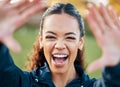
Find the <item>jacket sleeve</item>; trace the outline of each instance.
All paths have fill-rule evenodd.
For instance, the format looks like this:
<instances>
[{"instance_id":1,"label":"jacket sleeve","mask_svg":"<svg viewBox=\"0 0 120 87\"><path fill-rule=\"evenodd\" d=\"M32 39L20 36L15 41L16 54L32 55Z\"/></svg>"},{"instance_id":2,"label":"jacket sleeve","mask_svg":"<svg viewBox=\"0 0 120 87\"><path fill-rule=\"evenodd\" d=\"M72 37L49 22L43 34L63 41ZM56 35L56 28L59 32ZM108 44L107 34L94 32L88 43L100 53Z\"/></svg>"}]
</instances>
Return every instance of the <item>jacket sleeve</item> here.
<instances>
[{"instance_id":1,"label":"jacket sleeve","mask_svg":"<svg viewBox=\"0 0 120 87\"><path fill-rule=\"evenodd\" d=\"M120 87L120 64L117 65L113 67L108 67L104 68L102 76L103 77L95 82L93 87Z\"/></svg>"},{"instance_id":2,"label":"jacket sleeve","mask_svg":"<svg viewBox=\"0 0 120 87\"><path fill-rule=\"evenodd\" d=\"M9 52L8 48L4 45L0 43L0 87L30 87L29 81L29 77L28 73L26 73L19 69L14 63L9 53Z\"/></svg>"}]
</instances>

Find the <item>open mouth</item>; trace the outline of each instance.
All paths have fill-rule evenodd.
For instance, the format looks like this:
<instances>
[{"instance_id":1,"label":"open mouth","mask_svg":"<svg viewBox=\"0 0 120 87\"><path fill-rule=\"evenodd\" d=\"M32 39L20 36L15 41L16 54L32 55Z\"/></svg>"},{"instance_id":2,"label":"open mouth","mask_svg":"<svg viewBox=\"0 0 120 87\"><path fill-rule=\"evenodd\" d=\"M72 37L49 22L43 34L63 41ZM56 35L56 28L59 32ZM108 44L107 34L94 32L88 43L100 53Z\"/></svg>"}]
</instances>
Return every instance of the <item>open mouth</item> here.
<instances>
[{"instance_id":1,"label":"open mouth","mask_svg":"<svg viewBox=\"0 0 120 87\"><path fill-rule=\"evenodd\" d=\"M53 60L56 66L63 66L68 58L68 55L64 54L54 54L56 55L52 55Z\"/></svg>"}]
</instances>

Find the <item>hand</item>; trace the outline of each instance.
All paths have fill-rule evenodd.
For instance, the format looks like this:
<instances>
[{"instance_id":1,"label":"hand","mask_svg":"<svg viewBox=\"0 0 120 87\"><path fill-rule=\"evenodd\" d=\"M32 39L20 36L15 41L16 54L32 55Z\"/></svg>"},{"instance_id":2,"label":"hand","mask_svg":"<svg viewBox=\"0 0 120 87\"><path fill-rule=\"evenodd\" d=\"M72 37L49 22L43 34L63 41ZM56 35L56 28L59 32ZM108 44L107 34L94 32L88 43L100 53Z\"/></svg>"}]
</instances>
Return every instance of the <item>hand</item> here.
<instances>
[{"instance_id":1,"label":"hand","mask_svg":"<svg viewBox=\"0 0 120 87\"><path fill-rule=\"evenodd\" d=\"M120 22L116 12L115 11L111 6L108 6L108 8L106 8L101 4L98 9L92 4L88 4L89 14L86 15L86 18L91 30L93 33L95 37L98 44L102 51L102 56L97 60L92 63L88 68L89 71L93 71L104 67L109 66L109 67L117 65L119 62L120 64Z\"/></svg>"},{"instance_id":2,"label":"hand","mask_svg":"<svg viewBox=\"0 0 120 87\"><path fill-rule=\"evenodd\" d=\"M14 31L21 27L24 23L25 24L30 17L39 12L45 8L45 3L43 3L43 0L34 0L33 2L29 2L29 0L22 0L18 3L14 3L12 4L11 5L10 0L5 0L3 3L1 0L0 5L0 42L1 42L7 46L8 48L15 52L19 52L20 51L20 47L18 43L13 37L12 35Z\"/></svg>"}]
</instances>

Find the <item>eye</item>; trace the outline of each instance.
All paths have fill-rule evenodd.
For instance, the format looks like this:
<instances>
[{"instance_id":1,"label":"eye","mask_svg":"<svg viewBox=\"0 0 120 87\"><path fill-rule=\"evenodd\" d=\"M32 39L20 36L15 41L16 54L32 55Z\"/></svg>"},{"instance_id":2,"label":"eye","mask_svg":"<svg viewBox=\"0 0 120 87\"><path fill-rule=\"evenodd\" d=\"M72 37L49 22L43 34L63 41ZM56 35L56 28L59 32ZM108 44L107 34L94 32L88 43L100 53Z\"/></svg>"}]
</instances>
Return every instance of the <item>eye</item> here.
<instances>
[{"instance_id":1,"label":"eye","mask_svg":"<svg viewBox=\"0 0 120 87\"><path fill-rule=\"evenodd\" d=\"M51 35L49 35L45 37L46 39L51 40L56 39L56 37Z\"/></svg>"},{"instance_id":2,"label":"eye","mask_svg":"<svg viewBox=\"0 0 120 87\"><path fill-rule=\"evenodd\" d=\"M76 40L76 38L71 36L65 38L68 40Z\"/></svg>"}]
</instances>

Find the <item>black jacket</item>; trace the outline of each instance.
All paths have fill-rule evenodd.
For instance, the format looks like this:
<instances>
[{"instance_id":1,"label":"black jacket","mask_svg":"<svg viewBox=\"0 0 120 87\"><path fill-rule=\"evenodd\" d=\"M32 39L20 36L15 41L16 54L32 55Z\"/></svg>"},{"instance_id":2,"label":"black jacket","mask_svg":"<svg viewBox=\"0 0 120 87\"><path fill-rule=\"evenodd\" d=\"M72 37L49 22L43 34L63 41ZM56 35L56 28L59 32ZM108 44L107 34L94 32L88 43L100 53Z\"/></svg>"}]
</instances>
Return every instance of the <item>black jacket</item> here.
<instances>
[{"instance_id":1,"label":"black jacket","mask_svg":"<svg viewBox=\"0 0 120 87\"><path fill-rule=\"evenodd\" d=\"M30 72L27 72L23 71L16 66L13 61L9 53L9 50L2 44L0 44L0 87L55 87L52 81L51 74L48 66L45 63L45 66L41 67L38 68ZM104 69L102 78L97 80L93 78L94 79L90 79L88 75L86 75L80 66L76 65L75 64L75 68L78 74L79 74L79 78L77 78L73 80L65 86L68 87L120 87L120 64L116 65L118 66L112 67L108 67Z\"/></svg>"}]
</instances>

